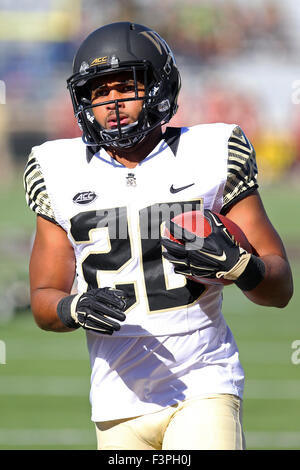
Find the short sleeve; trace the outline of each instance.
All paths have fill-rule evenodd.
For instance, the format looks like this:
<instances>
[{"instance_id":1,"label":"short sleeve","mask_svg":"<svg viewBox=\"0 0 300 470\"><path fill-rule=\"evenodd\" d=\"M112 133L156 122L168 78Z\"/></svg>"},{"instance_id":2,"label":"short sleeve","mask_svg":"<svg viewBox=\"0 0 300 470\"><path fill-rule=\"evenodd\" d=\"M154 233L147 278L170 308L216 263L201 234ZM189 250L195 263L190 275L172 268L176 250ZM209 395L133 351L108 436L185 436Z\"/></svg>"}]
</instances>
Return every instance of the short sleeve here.
<instances>
[{"instance_id":1,"label":"short sleeve","mask_svg":"<svg viewBox=\"0 0 300 470\"><path fill-rule=\"evenodd\" d=\"M55 219L55 216L53 211L43 175L42 170L33 152L32 152L29 157L25 168L23 182L24 180L24 185L26 201L28 206L32 210L38 215L58 225L59 225Z\"/></svg>"},{"instance_id":2,"label":"short sleeve","mask_svg":"<svg viewBox=\"0 0 300 470\"><path fill-rule=\"evenodd\" d=\"M228 153L227 174L227 178L224 189L223 198L223 205L220 213L224 214L227 213L230 208L237 202L250 194L256 190L258 186L257 179L257 168L255 151L251 143L239 126L236 126L233 130L228 142Z\"/></svg>"}]
</instances>

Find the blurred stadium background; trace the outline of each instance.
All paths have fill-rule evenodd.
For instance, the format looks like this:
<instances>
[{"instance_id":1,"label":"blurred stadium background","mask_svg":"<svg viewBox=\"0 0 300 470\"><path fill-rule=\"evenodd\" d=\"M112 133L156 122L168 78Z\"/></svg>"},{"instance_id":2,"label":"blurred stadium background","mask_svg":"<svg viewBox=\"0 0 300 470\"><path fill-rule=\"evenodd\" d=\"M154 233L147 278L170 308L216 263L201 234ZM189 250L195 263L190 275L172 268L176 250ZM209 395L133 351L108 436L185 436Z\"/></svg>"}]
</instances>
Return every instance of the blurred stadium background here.
<instances>
[{"instance_id":1,"label":"blurred stadium background","mask_svg":"<svg viewBox=\"0 0 300 470\"><path fill-rule=\"evenodd\" d=\"M183 81L179 112L171 122L175 125L191 125L202 122L233 122L241 125L256 148L262 196L269 214L285 243L294 273L296 293L286 310L266 309L252 304L236 289L230 286L225 289L224 313L237 339L247 379L244 408L244 423L248 449L300 449L300 332L298 316L300 300L297 288L300 277L300 225L299 221L300 139L300 3L296 0L171 0L89 0L84 2L80 0L19 0L15 2L0 0L0 142L1 147L0 174L0 263L0 449L95 449L95 439L88 400L89 384L89 365L84 336L80 331L67 335L42 332L35 325L30 312L28 286L28 263L35 219L25 204L22 183L22 172L31 147L46 140L79 135L64 80L70 75L73 55L81 40L94 29L108 22L131 20L151 26L165 37L175 52Z\"/></svg>"}]
</instances>

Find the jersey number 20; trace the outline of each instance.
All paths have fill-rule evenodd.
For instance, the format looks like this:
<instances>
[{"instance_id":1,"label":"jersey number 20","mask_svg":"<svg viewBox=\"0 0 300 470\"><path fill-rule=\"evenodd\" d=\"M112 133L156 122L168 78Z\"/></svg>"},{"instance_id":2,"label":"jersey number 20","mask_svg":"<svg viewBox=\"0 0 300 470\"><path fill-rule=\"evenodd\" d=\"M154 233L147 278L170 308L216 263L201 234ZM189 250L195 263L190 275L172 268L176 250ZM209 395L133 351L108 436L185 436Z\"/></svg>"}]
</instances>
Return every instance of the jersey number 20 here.
<instances>
[{"instance_id":1,"label":"jersey number 20","mask_svg":"<svg viewBox=\"0 0 300 470\"><path fill-rule=\"evenodd\" d=\"M139 210L139 238L143 279L147 298L149 313L157 313L161 311L183 307L194 303L202 294L205 290L205 286L187 279L183 287L167 288L163 265L162 250L160 242L160 233L161 225L167 217L173 217L183 212L199 209L200 200L171 203L156 204ZM70 234L76 243L92 243L90 236L92 231L102 228L106 228L109 235L110 251L103 253L90 253L82 263L82 270L84 278L88 285L88 289L98 288L97 273L102 271L119 272L132 260L132 237L129 230L127 207L89 211L79 213L71 219L71 227ZM137 302L134 282L124 284L115 284L115 287L124 290L129 297L128 309Z\"/></svg>"}]
</instances>

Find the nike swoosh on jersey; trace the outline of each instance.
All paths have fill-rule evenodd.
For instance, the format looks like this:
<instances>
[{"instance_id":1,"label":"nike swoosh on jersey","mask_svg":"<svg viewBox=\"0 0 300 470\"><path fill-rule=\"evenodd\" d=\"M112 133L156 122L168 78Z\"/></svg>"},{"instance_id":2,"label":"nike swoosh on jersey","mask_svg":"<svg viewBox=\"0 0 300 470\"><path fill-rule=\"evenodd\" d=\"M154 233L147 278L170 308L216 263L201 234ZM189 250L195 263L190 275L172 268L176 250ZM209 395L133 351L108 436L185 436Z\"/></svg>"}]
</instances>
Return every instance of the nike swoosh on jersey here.
<instances>
[{"instance_id":1,"label":"nike swoosh on jersey","mask_svg":"<svg viewBox=\"0 0 300 470\"><path fill-rule=\"evenodd\" d=\"M170 188L170 192L172 193L176 193L188 188L194 185L196 183L193 183L182 187L176 188L173 187L173 183L172 186Z\"/></svg>"}]
</instances>

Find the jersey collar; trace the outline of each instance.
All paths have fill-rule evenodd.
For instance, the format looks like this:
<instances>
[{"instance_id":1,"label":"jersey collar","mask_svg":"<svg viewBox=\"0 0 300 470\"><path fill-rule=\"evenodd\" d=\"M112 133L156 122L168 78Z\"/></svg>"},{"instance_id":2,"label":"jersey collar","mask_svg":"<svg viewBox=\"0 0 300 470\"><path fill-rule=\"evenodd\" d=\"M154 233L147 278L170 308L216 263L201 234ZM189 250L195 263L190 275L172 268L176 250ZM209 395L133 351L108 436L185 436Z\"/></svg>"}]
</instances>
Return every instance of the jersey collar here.
<instances>
[{"instance_id":1,"label":"jersey collar","mask_svg":"<svg viewBox=\"0 0 300 470\"><path fill-rule=\"evenodd\" d=\"M100 150L100 146L87 146L86 149L86 157L87 163L90 163L91 160L96 153Z\"/></svg>"},{"instance_id":2,"label":"jersey collar","mask_svg":"<svg viewBox=\"0 0 300 470\"><path fill-rule=\"evenodd\" d=\"M178 128L168 127L162 137L162 140L164 140L172 150L174 156L176 157L177 152L181 133L181 129L180 127ZM89 164L93 157L101 148L100 146L87 146L86 149L86 158Z\"/></svg>"}]
</instances>

